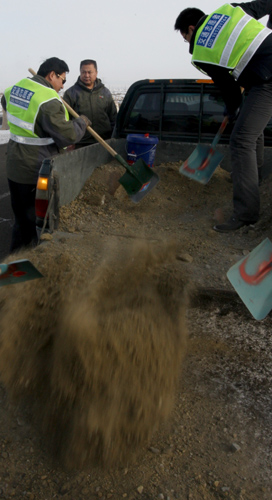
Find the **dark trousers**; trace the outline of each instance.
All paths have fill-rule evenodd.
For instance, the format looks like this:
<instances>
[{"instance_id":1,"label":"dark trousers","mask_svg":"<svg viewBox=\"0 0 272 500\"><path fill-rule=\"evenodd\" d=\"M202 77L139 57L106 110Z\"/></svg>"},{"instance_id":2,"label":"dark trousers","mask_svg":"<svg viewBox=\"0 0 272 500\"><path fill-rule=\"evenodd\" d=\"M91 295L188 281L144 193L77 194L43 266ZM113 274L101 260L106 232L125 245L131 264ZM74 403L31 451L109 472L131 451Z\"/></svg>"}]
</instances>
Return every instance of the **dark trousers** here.
<instances>
[{"instance_id":1,"label":"dark trousers","mask_svg":"<svg viewBox=\"0 0 272 500\"><path fill-rule=\"evenodd\" d=\"M250 90L232 132L230 140L230 146L232 166L233 196L234 216L243 221L250 222L256 222L259 217L260 204L258 170L258 166L261 162L258 151L258 143L261 139L262 134L272 115L272 81L253 86Z\"/></svg>"},{"instance_id":2,"label":"dark trousers","mask_svg":"<svg viewBox=\"0 0 272 500\"><path fill-rule=\"evenodd\" d=\"M8 179L9 187L11 198L11 205L15 217L15 221L12 232L12 238L10 250L11 253L18 250L23 247L34 246L37 244L36 222L35 213L35 203L36 185L28 184L22 184L14 182Z\"/></svg>"}]
</instances>

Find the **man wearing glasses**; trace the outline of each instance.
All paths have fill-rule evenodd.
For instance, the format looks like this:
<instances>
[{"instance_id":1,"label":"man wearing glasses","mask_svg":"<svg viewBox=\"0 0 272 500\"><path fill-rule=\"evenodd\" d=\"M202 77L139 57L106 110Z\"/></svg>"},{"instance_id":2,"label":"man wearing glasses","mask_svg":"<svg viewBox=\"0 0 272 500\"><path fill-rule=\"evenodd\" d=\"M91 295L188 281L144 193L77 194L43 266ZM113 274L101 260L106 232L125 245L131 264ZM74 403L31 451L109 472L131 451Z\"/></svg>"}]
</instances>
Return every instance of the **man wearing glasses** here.
<instances>
[{"instance_id":1,"label":"man wearing glasses","mask_svg":"<svg viewBox=\"0 0 272 500\"><path fill-rule=\"evenodd\" d=\"M65 62L54 57L43 62L38 70L37 75L32 78L25 78L5 91L1 101L2 107L7 113L7 117L10 130L10 140L8 144L6 165L12 208L15 218L15 223L13 228L10 252L14 252L22 247L32 246L37 243L35 212L35 198L38 175L43 160L59 153L66 147L79 141L83 136L86 130L86 126L90 123L86 116L82 116L75 120L69 122L69 116L58 94L66 81L66 73L70 70Z\"/></svg>"},{"instance_id":2,"label":"man wearing glasses","mask_svg":"<svg viewBox=\"0 0 272 500\"><path fill-rule=\"evenodd\" d=\"M117 114L117 110L113 99L111 93L97 76L98 73L96 60L87 59L80 62L80 75L76 83L65 92L64 99L78 114L84 113L91 121L93 129L104 139L110 139L115 123ZM82 140L74 146L77 148L89 145L96 142L92 135L87 131Z\"/></svg>"}]
</instances>

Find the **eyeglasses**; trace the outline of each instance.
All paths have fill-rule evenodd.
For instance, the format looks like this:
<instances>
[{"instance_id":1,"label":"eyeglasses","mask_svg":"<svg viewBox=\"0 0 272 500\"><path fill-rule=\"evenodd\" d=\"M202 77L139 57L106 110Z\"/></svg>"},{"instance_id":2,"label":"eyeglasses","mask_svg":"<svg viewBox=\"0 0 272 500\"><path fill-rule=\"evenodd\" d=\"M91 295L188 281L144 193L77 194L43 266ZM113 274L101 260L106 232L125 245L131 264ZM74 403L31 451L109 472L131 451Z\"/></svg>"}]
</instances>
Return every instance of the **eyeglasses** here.
<instances>
[{"instance_id":1,"label":"eyeglasses","mask_svg":"<svg viewBox=\"0 0 272 500\"><path fill-rule=\"evenodd\" d=\"M66 83L66 79L64 78L60 75L56 73L56 76L62 79L63 85Z\"/></svg>"},{"instance_id":2,"label":"eyeglasses","mask_svg":"<svg viewBox=\"0 0 272 500\"><path fill-rule=\"evenodd\" d=\"M186 39L186 35L187 37L188 33L181 33L183 38L183 40L185 43L189 43L190 42Z\"/></svg>"}]
</instances>

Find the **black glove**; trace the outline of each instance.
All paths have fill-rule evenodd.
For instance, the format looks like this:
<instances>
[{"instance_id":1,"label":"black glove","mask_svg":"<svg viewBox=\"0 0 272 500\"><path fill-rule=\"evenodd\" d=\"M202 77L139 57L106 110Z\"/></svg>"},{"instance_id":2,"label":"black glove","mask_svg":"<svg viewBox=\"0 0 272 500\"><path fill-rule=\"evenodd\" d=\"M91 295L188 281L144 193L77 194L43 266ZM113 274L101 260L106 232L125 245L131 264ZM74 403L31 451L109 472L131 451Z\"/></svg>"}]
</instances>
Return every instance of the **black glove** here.
<instances>
[{"instance_id":1,"label":"black glove","mask_svg":"<svg viewBox=\"0 0 272 500\"><path fill-rule=\"evenodd\" d=\"M226 106L224 109L223 115L228 117L229 122L230 124L234 123L234 122L237 118L239 114L240 110L240 108L236 108L238 109L233 113L229 113L228 109L227 108Z\"/></svg>"},{"instance_id":2,"label":"black glove","mask_svg":"<svg viewBox=\"0 0 272 500\"><path fill-rule=\"evenodd\" d=\"M88 117L84 115L80 115L80 119L81 117L84 121L86 125L86 127L91 126L92 124L92 123L88 118Z\"/></svg>"}]
</instances>

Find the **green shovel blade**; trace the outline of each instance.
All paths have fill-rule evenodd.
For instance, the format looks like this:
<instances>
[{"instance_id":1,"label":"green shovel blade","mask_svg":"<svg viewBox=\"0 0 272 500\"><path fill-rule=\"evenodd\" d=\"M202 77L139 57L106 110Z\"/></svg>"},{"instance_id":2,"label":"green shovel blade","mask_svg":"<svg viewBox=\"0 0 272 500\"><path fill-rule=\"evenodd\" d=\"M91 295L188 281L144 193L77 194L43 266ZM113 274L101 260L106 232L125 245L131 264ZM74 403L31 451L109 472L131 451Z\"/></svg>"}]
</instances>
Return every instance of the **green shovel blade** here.
<instances>
[{"instance_id":1,"label":"green shovel blade","mask_svg":"<svg viewBox=\"0 0 272 500\"><path fill-rule=\"evenodd\" d=\"M127 169L125 173L119 180L119 182L124 188L133 202L138 203L143 197L147 195L150 190L154 188L157 183L158 183L159 179L158 175L149 167L145 163L142 159L139 159L131 166Z\"/></svg>"}]
</instances>

